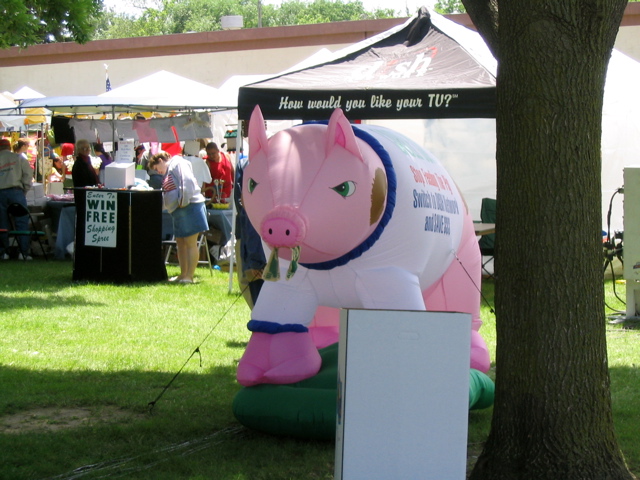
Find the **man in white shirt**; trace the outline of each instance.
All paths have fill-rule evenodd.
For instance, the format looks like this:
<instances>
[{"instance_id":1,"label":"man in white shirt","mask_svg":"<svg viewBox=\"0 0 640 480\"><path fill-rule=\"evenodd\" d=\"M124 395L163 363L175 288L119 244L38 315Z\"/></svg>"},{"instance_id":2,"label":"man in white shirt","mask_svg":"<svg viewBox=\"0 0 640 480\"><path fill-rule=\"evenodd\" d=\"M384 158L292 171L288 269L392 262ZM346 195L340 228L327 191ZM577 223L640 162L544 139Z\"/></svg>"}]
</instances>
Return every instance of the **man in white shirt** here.
<instances>
[{"instance_id":1,"label":"man in white shirt","mask_svg":"<svg viewBox=\"0 0 640 480\"><path fill-rule=\"evenodd\" d=\"M0 138L0 230L5 230L0 233L0 259L9 260L8 248L9 242L6 230L10 229L9 220L7 209L13 203L18 203L27 208L26 193L32 186L33 176L33 171L25 158L18 154L11 152L11 141L7 138ZM29 254L30 248L28 236L19 236L18 240L21 252L19 258L22 259L31 260ZM29 216L15 217L16 228L20 230L27 230L29 226Z\"/></svg>"}]
</instances>

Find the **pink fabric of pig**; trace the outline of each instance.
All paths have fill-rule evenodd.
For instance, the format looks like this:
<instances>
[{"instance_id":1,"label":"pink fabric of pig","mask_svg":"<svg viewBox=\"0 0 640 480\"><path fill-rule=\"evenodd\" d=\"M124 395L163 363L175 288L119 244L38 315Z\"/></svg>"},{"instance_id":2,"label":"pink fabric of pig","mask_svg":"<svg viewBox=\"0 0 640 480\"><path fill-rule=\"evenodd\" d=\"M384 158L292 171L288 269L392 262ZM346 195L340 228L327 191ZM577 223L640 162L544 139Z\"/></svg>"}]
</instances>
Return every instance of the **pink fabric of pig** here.
<instances>
[{"instance_id":1,"label":"pink fabric of pig","mask_svg":"<svg viewBox=\"0 0 640 480\"><path fill-rule=\"evenodd\" d=\"M282 131L267 140L262 114L257 106L249 123L250 161L244 172L243 201L249 217L271 254L265 273L267 281L263 286L248 326L253 333L238 367L237 378L242 385L293 383L315 375L321 366L312 323L319 312L337 317L337 308L458 311L472 313L471 367L486 372L489 368L488 350L479 333L481 258L471 219L461 196L447 172L431 154L404 136L385 128L370 126L351 126L341 110L336 110L327 124L305 124ZM323 345L337 340L337 331L326 318L320 329L324 332Z\"/></svg>"}]
</instances>

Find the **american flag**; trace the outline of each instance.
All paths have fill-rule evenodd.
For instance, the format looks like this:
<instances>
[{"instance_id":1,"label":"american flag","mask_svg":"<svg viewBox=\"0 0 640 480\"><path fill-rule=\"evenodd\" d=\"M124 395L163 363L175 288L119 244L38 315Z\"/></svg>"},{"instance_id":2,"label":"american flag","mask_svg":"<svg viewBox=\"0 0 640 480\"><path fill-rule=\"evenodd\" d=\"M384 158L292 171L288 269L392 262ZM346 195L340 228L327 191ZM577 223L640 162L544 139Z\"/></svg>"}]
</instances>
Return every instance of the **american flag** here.
<instances>
[{"instance_id":1,"label":"american flag","mask_svg":"<svg viewBox=\"0 0 640 480\"><path fill-rule=\"evenodd\" d=\"M106 90L107 92L111 90L111 84L109 78L108 72L108 68L107 64L104 64L105 68L106 78Z\"/></svg>"}]
</instances>

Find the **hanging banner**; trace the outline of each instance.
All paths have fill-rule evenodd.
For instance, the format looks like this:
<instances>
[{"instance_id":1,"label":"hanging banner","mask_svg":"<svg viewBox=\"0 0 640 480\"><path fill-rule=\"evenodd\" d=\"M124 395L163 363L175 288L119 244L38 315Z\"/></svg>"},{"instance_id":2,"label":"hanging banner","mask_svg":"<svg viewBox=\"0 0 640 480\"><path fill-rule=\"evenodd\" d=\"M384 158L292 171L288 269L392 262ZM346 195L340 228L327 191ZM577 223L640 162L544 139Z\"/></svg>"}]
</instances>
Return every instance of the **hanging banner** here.
<instances>
[{"instance_id":1,"label":"hanging banner","mask_svg":"<svg viewBox=\"0 0 640 480\"><path fill-rule=\"evenodd\" d=\"M93 191L86 191L86 198L85 240L85 246L106 247L115 248L117 244L117 196L116 192Z\"/></svg>"}]
</instances>

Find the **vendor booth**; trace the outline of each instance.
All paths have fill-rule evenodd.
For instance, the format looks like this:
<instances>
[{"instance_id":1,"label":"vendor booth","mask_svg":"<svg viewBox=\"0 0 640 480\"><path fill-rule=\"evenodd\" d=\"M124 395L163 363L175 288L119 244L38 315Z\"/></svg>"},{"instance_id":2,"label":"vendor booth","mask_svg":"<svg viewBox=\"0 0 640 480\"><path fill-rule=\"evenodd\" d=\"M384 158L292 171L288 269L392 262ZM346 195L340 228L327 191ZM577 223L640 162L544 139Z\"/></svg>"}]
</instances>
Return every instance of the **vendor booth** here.
<instances>
[{"instance_id":1,"label":"vendor booth","mask_svg":"<svg viewBox=\"0 0 640 480\"><path fill-rule=\"evenodd\" d=\"M162 248L163 232L162 191L134 188L133 174L131 180L117 186L106 184L107 188L73 188L75 208L63 209L59 216L61 224L64 218L67 228L57 234L62 241L56 243L56 258L65 258L65 244L69 239L69 230L75 230L74 280L106 281L117 283L135 281L161 281L167 278ZM66 118L77 137L96 142L98 135L101 141L118 141L123 138L144 142L153 141L170 143L212 137L209 113L236 107L221 105L215 95L215 89L210 89L210 95L170 94L154 97L125 97L99 96L47 97L22 101L19 108L47 108L55 118ZM144 112L166 113L163 118L119 118L119 114L134 114ZM75 229L68 228L68 220L75 212ZM223 234L230 236L226 228Z\"/></svg>"},{"instance_id":2,"label":"vendor booth","mask_svg":"<svg viewBox=\"0 0 640 480\"><path fill-rule=\"evenodd\" d=\"M243 120L248 119L255 105L260 105L265 119L291 119L316 120L328 118L334 109L340 107L351 120L382 118L491 118L495 117L495 85L496 63L485 44L477 41L478 34L439 15L429 12L423 7L418 15L401 25L340 51L329 61L241 87L238 102L239 117Z\"/></svg>"},{"instance_id":3,"label":"vendor booth","mask_svg":"<svg viewBox=\"0 0 640 480\"><path fill-rule=\"evenodd\" d=\"M137 281L153 282L166 280L167 276L162 254L162 194L161 190L139 191L112 189L74 189L76 212L76 226L73 280L104 281L119 283Z\"/></svg>"},{"instance_id":4,"label":"vendor booth","mask_svg":"<svg viewBox=\"0 0 640 480\"><path fill-rule=\"evenodd\" d=\"M349 120L383 125L405 134L435 154L452 174L463 192L474 217L480 220L480 205L483 197L495 197L495 92L497 63L479 34L424 8L405 23L380 34L336 52L332 58L321 63L240 87L238 102L239 119L247 121L255 105L259 105L266 120L327 120L335 108L341 108ZM444 125L438 132L438 139L446 148L438 149L424 140L431 131L425 128L425 122Z\"/></svg>"},{"instance_id":5,"label":"vendor booth","mask_svg":"<svg viewBox=\"0 0 640 480\"><path fill-rule=\"evenodd\" d=\"M478 33L426 9L403 24L339 51L328 61L240 87L238 103L239 118L244 121L248 119L255 105L259 105L266 120L326 120L335 108L340 107L350 120L389 127L406 135L436 155L454 177L465 196L474 218L479 219L482 197L496 198L495 137L495 83L497 63L482 38ZM623 183L623 168L636 163L640 149L640 97L636 93L640 75L640 63L614 50L609 65L605 88L602 128L602 217L604 230L612 196ZM622 229L622 201L620 196L612 203L611 230Z\"/></svg>"}]
</instances>

